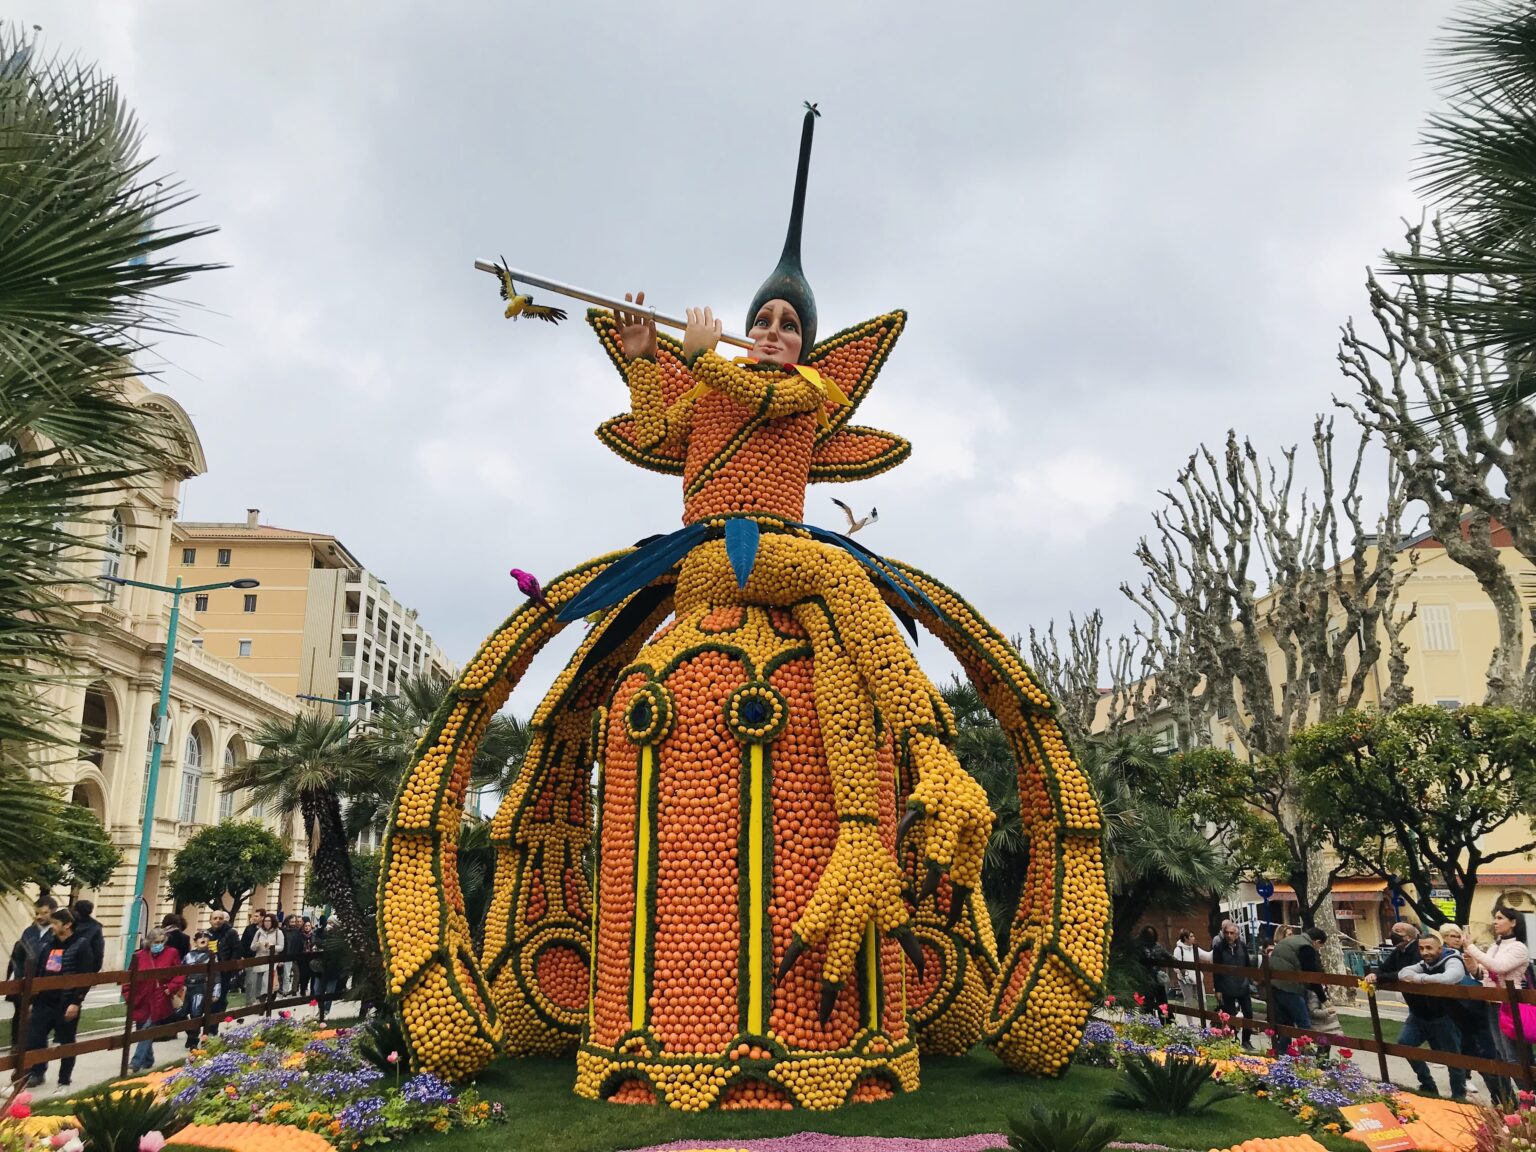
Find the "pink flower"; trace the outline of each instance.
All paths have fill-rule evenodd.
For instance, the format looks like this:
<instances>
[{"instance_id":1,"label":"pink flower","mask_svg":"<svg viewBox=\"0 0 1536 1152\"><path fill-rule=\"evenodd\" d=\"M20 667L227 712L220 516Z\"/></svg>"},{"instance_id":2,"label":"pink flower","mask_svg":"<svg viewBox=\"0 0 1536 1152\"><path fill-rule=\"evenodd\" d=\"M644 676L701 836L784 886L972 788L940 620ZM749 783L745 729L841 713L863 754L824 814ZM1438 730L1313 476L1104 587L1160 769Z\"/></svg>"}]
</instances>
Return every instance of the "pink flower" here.
<instances>
[{"instance_id":1,"label":"pink flower","mask_svg":"<svg viewBox=\"0 0 1536 1152\"><path fill-rule=\"evenodd\" d=\"M391 1051L386 1058L389 1063L394 1064L399 1061L399 1055L398 1051Z\"/></svg>"},{"instance_id":2,"label":"pink flower","mask_svg":"<svg viewBox=\"0 0 1536 1152\"><path fill-rule=\"evenodd\" d=\"M1517 1092L1517 1100L1522 1109L1530 1108L1534 1104L1536 1104L1536 1093L1524 1090Z\"/></svg>"},{"instance_id":3,"label":"pink flower","mask_svg":"<svg viewBox=\"0 0 1536 1152\"><path fill-rule=\"evenodd\" d=\"M313 999L307 1003L309 1007L317 1007L319 1003L318 1000Z\"/></svg>"},{"instance_id":4,"label":"pink flower","mask_svg":"<svg viewBox=\"0 0 1536 1152\"><path fill-rule=\"evenodd\" d=\"M230 1024L235 1023L235 1018L231 1016L226 1016L223 1021L223 1023Z\"/></svg>"},{"instance_id":5,"label":"pink flower","mask_svg":"<svg viewBox=\"0 0 1536 1152\"><path fill-rule=\"evenodd\" d=\"M159 1152L166 1145L166 1139L158 1130L148 1132L140 1138L138 1146L140 1152Z\"/></svg>"},{"instance_id":6,"label":"pink flower","mask_svg":"<svg viewBox=\"0 0 1536 1152\"><path fill-rule=\"evenodd\" d=\"M13 1103L27 1105L31 1103L33 1098L32 1094L27 1091L22 1091L14 1097Z\"/></svg>"},{"instance_id":7,"label":"pink flower","mask_svg":"<svg viewBox=\"0 0 1536 1152\"><path fill-rule=\"evenodd\" d=\"M72 1142L79 1142L79 1130L72 1128L66 1128L56 1133L48 1140L53 1149L61 1149Z\"/></svg>"},{"instance_id":8,"label":"pink flower","mask_svg":"<svg viewBox=\"0 0 1536 1152\"><path fill-rule=\"evenodd\" d=\"M284 1010L279 1013L281 1019L287 1019L291 1018L291 1012L287 1010Z\"/></svg>"},{"instance_id":9,"label":"pink flower","mask_svg":"<svg viewBox=\"0 0 1536 1152\"><path fill-rule=\"evenodd\" d=\"M1110 996L1106 996L1104 1002L1106 1006L1113 1006L1116 1002L1117 998L1111 994Z\"/></svg>"},{"instance_id":10,"label":"pink flower","mask_svg":"<svg viewBox=\"0 0 1536 1152\"><path fill-rule=\"evenodd\" d=\"M7 1115L11 1118L19 1120L26 1119L32 1115L32 1111L29 1105L18 1101L11 1104L7 1111Z\"/></svg>"},{"instance_id":11,"label":"pink flower","mask_svg":"<svg viewBox=\"0 0 1536 1152\"><path fill-rule=\"evenodd\" d=\"M1158 1007L1158 1012L1163 1015L1168 1015L1170 1011L1169 1005L1165 1004L1160 1004Z\"/></svg>"},{"instance_id":12,"label":"pink flower","mask_svg":"<svg viewBox=\"0 0 1536 1152\"><path fill-rule=\"evenodd\" d=\"M1145 1004L1146 1000L1145 996L1140 993L1135 993L1133 996L1134 1003L1138 1006L1142 1006Z\"/></svg>"},{"instance_id":13,"label":"pink flower","mask_svg":"<svg viewBox=\"0 0 1536 1152\"><path fill-rule=\"evenodd\" d=\"M1218 1017L1224 1024L1233 1018L1230 1014L1224 1011L1218 1011Z\"/></svg>"}]
</instances>

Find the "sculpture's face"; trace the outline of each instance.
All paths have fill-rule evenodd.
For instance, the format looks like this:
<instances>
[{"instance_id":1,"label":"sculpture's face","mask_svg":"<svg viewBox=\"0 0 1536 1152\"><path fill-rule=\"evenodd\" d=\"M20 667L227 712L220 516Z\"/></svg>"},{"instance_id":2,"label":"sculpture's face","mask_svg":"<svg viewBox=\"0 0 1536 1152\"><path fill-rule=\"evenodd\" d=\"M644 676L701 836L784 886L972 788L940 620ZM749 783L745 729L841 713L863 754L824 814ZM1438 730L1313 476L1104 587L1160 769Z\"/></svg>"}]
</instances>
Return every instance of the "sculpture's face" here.
<instances>
[{"instance_id":1,"label":"sculpture's face","mask_svg":"<svg viewBox=\"0 0 1536 1152\"><path fill-rule=\"evenodd\" d=\"M753 357L761 362L783 365L797 363L802 349L803 341L800 319L795 309L783 299L774 299L765 303L754 318L750 335L754 341Z\"/></svg>"}]
</instances>

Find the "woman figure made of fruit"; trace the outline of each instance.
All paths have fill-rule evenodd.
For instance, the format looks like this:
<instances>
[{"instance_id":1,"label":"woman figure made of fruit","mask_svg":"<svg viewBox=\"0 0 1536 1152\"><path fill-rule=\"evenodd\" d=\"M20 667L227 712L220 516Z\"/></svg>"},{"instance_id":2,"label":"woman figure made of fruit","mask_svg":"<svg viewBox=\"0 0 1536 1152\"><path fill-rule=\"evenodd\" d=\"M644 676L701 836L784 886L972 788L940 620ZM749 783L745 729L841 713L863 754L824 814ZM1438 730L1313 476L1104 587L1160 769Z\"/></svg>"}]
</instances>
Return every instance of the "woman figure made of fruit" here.
<instances>
[{"instance_id":1,"label":"woman figure made of fruit","mask_svg":"<svg viewBox=\"0 0 1536 1152\"><path fill-rule=\"evenodd\" d=\"M681 1108L828 1108L917 1089L920 1051L960 1054L984 1038L1011 1067L1047 1076L1065 1070L1104 974L1108 912L1097 803L1064 744L1049 701L1008 642L953 591L915 569L802 521L808 483L859 479L898 465L911 449L899 436L848 424L900 334L906 315L894 311L816 343L817 305L800 267L800 234L815 115L807 109L786 247L747 315L754 354L734 362L714 351L722 329L710 309L692 310L682 344L658 334L643 312L589 312L589 321L628 383L632 411L603 424L598 436L629 461L683 478L684 527L565 573L507 619L462 675L424 738L393 810L380 889L380 937L408 1043L420 1064L451 1077L469 1076L496 1056L576 1052L578 1094ZM1029 874L1001 963L978 882L992 816L985 794L950 752L954 718L918 666L897 622L916 638L919 623L948 646L1008 733L1019 768L1020 811L1032 848ZM478 739L538 650L568 622L587 617L592 628L535 713L531 750L491 829L498 855L494 900L477 958L456 881L457 834Z\"/></svg>"}]
</instances>

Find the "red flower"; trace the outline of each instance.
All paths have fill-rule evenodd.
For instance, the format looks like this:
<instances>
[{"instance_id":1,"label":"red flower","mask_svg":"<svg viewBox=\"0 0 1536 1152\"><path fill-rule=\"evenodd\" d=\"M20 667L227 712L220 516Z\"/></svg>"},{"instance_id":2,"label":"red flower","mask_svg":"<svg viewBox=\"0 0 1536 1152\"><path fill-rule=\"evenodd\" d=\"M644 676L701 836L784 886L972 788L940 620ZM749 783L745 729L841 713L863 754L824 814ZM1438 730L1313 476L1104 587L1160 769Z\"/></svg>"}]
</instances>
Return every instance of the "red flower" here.
<instances>
[{"instance_id":1,"label":"red flower","mask_svg":"<svg viewBox=\"0 0 1536 1152\"><path fill-rule=\"evenodd\" d=\"M1138 1006L1142 1006L1145 1004L1146 1000L1144 995L1140 993L1135 993L1133 997L1134 1003Z\"/></svg>"},{"instance_id":2,"label":"red flower","mask_svg":"<svg viewBox=\"0 0 1536 1152\"><path fill-rule=\"evenodd\" d=\"M18 1102L11 1104L7 1111L7 1115L14 1119L21 1120L26 1119L32 1115L32 1110L28 1104Z\"/></svg>"},{"instance_id":3,"label":"red flower","mask_svg":"<svg viewBox=\"0 0 1536 1152\"><path fill-rule=\"evenodd\" d=\"M1116 997L1112 995L1105 997L1104 1002L1106 1006L1113 1006L1116 1002Z\"/></svg>"},{"instance_id":4,"label":"red flower","mask_svg":"<svg viewBox=\"0 0 1536 1152\"><path fill-rule=\"evenodd\" d=\"M1347 1060L1351 1059L1354 1054L1353 1050L1348 1048L1341 1048L1337 1049L1338 1056L1342 1059Z\"/></svg>"}]
</instances>

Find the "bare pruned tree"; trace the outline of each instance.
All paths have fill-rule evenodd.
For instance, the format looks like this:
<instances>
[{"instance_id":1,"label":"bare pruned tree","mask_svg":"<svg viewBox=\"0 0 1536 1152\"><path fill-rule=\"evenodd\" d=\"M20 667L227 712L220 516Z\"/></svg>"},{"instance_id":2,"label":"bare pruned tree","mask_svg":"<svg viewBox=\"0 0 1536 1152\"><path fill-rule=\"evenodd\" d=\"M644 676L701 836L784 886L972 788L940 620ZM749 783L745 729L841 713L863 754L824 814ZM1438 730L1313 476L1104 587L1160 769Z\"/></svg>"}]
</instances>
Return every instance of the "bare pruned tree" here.
<instances>
[{"instance_id":1,"label":"bare pruned tree","mask_svg":"<svg viewBox=\"0 0 1536 1152\"><path fill-rule=\"evenodd\" d=\"M1135 552L1147 576L1142 585L1121 588L1146 616L1145 636L1169 707L1189 717L1197 742L1208 742L1212 713L1227 721L1255 764L1249 802L1273 819L1288 848L1290 876L1305 924L1332 925L1331 872L1322 861L1322 836L1300 812L1298 791L1285 757L1293 733L1312 720L1327 718L1360 704L1382 654L1381 633L1401 637L1396 612L1404 494L1401 473L1391 472L1385 512L1367 525L1360 479L1370 433L1361 434L1341 486L1332 420L1318 416L1311 439L1320 479L1316 498L1297 488L1296 448L1285 450L1279 465L1261 460L1251 443L1230 432L1221 456L1202 446L1183 468L1154 518L1158 537L1141 539ZM1394 699L1402 696L1406 662L1391 672Z\"/></svg>"},{"instance_id":2,"label":"bare pruned tree","mask_svg":"<svg viewBox=\"0 0 1536 1152\"><path fill-rule=\"evenodd\" d=\"M1536 646L1526 651L1524 607L1513 575L1501 560L1493 534L1502 523L1522 557L1536 564L1536 412L1522 402L1493 413L1482 400L1505 378L1502 370L1454 318L1455 279L1408 271L1387 287L1370 274L1367 283L1374 334L1369 338L1357 331L1353 320L1345 325L1339 351L1340 368L1358 389L1359 404L1339 400L1365 428L1380 435L1403 479L1407 498L1424 504L1429 527L1451 560L1473 574L1494 608L1500 635L1488 667L1486 703L1536 707ZM1423 225L1406 228L1408 255L1416 259L1423 244ZM1430 226L1438 238L1438 220Z\"/></svg>"},{"instance_id":3,"label":"bare pruned tree","mask_svg":"<svg viewBox=\"0 0 1536 1152\"><path fill-rule=\"evenodd\" d=\"M1058 638L1054 619L1042 633L1031 627L1028 639L1028 652L1032 668L1042 677L1058 706L1063 724L1077 748L1095 732L1117 737L1132 719L1145 713L1155 691L1148 650L1136 637L1119 636L1106 641L1102 611L1095 609L1079 621L1075 614L1069 615L1064 648ZM1022 638L1014 637L1014 646L1025 651Z\"/></svg>"}]
</instances>

